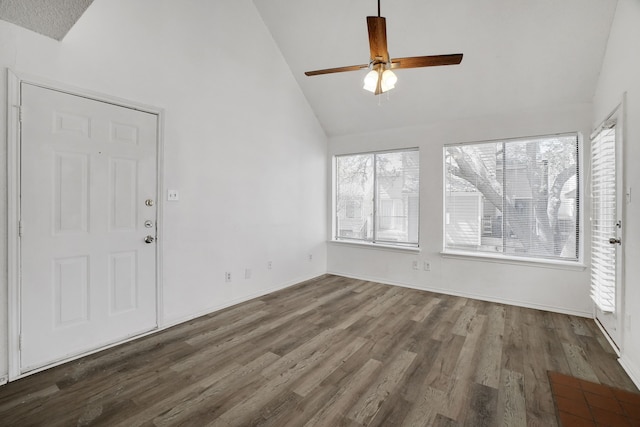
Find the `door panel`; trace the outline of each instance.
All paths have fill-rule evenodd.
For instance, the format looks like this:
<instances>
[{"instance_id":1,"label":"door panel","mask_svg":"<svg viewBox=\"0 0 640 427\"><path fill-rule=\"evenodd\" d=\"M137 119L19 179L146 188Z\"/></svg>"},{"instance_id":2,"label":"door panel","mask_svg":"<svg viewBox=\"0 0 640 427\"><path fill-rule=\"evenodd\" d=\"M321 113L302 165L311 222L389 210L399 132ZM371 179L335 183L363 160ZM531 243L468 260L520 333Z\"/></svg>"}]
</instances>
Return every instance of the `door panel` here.
<instances>
[{"instance_id":1,"label":"door panel","mask_svg":"<svg viewBox=\"0 0 640 427\"><path fill-rule=\"evenodd\" d=\"M54 298L53 303L55 311L55 321L54 328L59 328L68 326L79 323L85 323L88 319L88 284L89 286L88 273L89 269L87 256L76 257L59 259L54 259Z\"/></svg>"},{"instance_id":2,"label":"door panel","mask_svg":"<svg viewBox=\"0 0 640 427\"><path fill-rule=\"evenodd\" d=\"M137 255L135 251L131 251L109 255L109 273L110 299L110 314L114 315L131 310L137 309L137 296L139 292L138 287L137 272L138 268Z\"/></svg>"},{"instance_id":3,"label":"door panel","mask_svg":"<svg viewBox=\"0 0 640 427\"><path fill-rule=\"evenodd\" d=\"M113 158L110 160L109 171L110 178L109 197L110 231L134 231L137 223L137 199L136 183L138 172L138 164L136 160Z\"/></svg>"},{"instance_id":4,"label":"door panel","mask_svg":"<svg viewBox=\"0 0 640 427\"><path fill-rule=\"evenodd\" d=\"M157 115L22 83L21 88L23 116L21 127L21 357L21 373L113 343L156 327L156 244L143 241L147 234L155 235L155 228L144 228L145 220L156 222L156 206L144 204L147 199L155 201L157 196Z\"/></svg>"}]
</instances>

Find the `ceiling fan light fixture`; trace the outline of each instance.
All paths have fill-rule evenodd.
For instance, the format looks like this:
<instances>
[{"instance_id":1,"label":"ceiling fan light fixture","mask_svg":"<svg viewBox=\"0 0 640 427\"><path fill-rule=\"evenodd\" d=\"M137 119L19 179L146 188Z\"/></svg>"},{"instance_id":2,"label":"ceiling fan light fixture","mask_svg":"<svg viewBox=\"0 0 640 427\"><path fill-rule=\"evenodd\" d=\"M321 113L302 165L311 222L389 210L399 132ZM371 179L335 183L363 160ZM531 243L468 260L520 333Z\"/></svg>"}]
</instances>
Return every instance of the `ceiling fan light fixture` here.
<instances>
[{"instance_id":1,"label":"ceiling fan light fixture","mask_svg":"<svg viewBox=\"0 0 640 427\"><path fill-rule=\"evenodd\" d=\"M373 93L375 93L377 85L378 77L378 71L376 70L372 70L367 73L367 74L364 79L364 84L363 89L364 89Z\"/></svg>"},{"instance_id":2,"label":"ceiling fan light fixture","mask_svg":"<svg viewBox=\"0 0 640 427\"><path fill-rule=\"evenodd\" d=\"M382 73L382 77L381 86L382 92L385 92L391 89L395 88L395 84L398 80L396 75L391 70L387 69Z\"/></svg>"}]
</instances>

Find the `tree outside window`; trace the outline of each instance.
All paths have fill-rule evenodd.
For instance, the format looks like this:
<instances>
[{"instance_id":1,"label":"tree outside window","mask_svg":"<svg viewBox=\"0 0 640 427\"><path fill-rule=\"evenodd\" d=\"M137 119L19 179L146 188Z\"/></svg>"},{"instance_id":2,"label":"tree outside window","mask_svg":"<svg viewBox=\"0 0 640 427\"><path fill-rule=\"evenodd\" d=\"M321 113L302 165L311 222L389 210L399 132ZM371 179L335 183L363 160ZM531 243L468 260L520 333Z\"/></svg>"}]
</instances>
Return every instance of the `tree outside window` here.
<instances>
[{"instance_id":1,"label":"tree outside window","mask_svg":"<svg viewBox=\"0 0 640 427\"><path fill-rule=\"evenodd\" d=\"M578 136L573 134L525 139L454 145L445 147L445 250L497 253L512 256L567 260L577 260L579 255L579 175Z\"/></svg>"}]
</instances>

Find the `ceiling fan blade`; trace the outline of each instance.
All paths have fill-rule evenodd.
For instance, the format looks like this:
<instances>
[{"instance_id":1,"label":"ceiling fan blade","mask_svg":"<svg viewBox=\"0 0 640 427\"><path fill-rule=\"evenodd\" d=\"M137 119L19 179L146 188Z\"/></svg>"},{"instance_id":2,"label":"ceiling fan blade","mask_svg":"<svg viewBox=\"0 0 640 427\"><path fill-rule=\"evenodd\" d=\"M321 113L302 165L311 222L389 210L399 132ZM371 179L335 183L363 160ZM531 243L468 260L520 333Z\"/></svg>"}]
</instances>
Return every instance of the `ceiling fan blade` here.
<instances>
[{"instance_id":1,"label":"ceiling fan blade","mask_svg":"<svg viewBox=\"0 0 640 427\"><path fill-rule=\"evenodd\" d=\"M351 71L355 71L368 68L367 64L362 65L357 65L325 69L305 72L305 75L310 76L320 75L325 74L335 73Z\"/></svg>"},{"instance_id":2,"label":"ceiling fan blade","mask_svg":"<svg viewBox=\"0 0 640 427\"><path fill-rule=\"evenodd\" d=\"M392 59L391 69L408 68L429 67L433 66L454 65L460 64L464 54L447 54L449 55L444 55L422 56L416 57L396 58Z\"/></svg>"},{"instance_id":3,"label":"ceiling fan blade","mask_svg":"<svg viewBox=\"0 0 640 427\"><path fill-rule=\"evenodd\" d=\"M370 49L370 55L371 61L377 60L386 63L389 61L389 57L387 45L386 24L386 20L384 17L376 16L378 17L368 16L367 21Z\"/></svg>"}]
</instances>

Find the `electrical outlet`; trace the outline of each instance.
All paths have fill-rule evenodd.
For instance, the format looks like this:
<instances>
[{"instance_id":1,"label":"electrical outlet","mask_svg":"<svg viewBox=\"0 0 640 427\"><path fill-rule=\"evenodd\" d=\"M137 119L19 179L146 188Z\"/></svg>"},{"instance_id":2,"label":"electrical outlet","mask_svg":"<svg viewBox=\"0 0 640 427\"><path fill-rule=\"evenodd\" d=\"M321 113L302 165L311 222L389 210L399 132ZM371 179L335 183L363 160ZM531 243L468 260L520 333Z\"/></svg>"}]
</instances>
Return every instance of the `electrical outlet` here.
<instances>
[{"instance_id":1,"label":"electrical outlet","mask_svg":"<svg viewBox=\"0 0 640 427\"><path fill-rule=\"evenodd\" d=\"M426 261L424 261L423 266L423 270L425 271L429 271L431 270L430 263Z\"/></svg>"},{"instance_id":2,"label":"electrical outlet","mask_svg":"<svg viewBox=\"0 0 640 427\"><path fill-rule=\"evenodd\" d=\"M414 270L418 270L418 261L416 260L414 260L412 264Z\"/></svg>"},{"instance_id":3,"label":"electrical outlet","mask_svg":"<svg viewBox=\"0 0 640 427\"><path fill-rule=\"evenodd\" d=\"M225 272L225 282L231 282L232 278L231 277L231 272Z\"/></svg>"},{"instance_id":4,"label":"electrical outlet","mask_svg":"<svg viewBox=\"0 0 640 427\"><path fill-rule=\"evenodd\" d=\"M268 261L267 264L267 269L270 270L271 270L273 265L272 266L272 261Z\"/></svg>"},{"instance_id":5,"label":"electrical outlet","mask_svg":"<svg viewBox=\"0 0 640 427\"><path fill-rule=\"evenodd\" d=\"M252 273L251 269L247 269L249 268L245 269L245 279L250 279L252 274Z\"/></svg>"}]
</instances>

